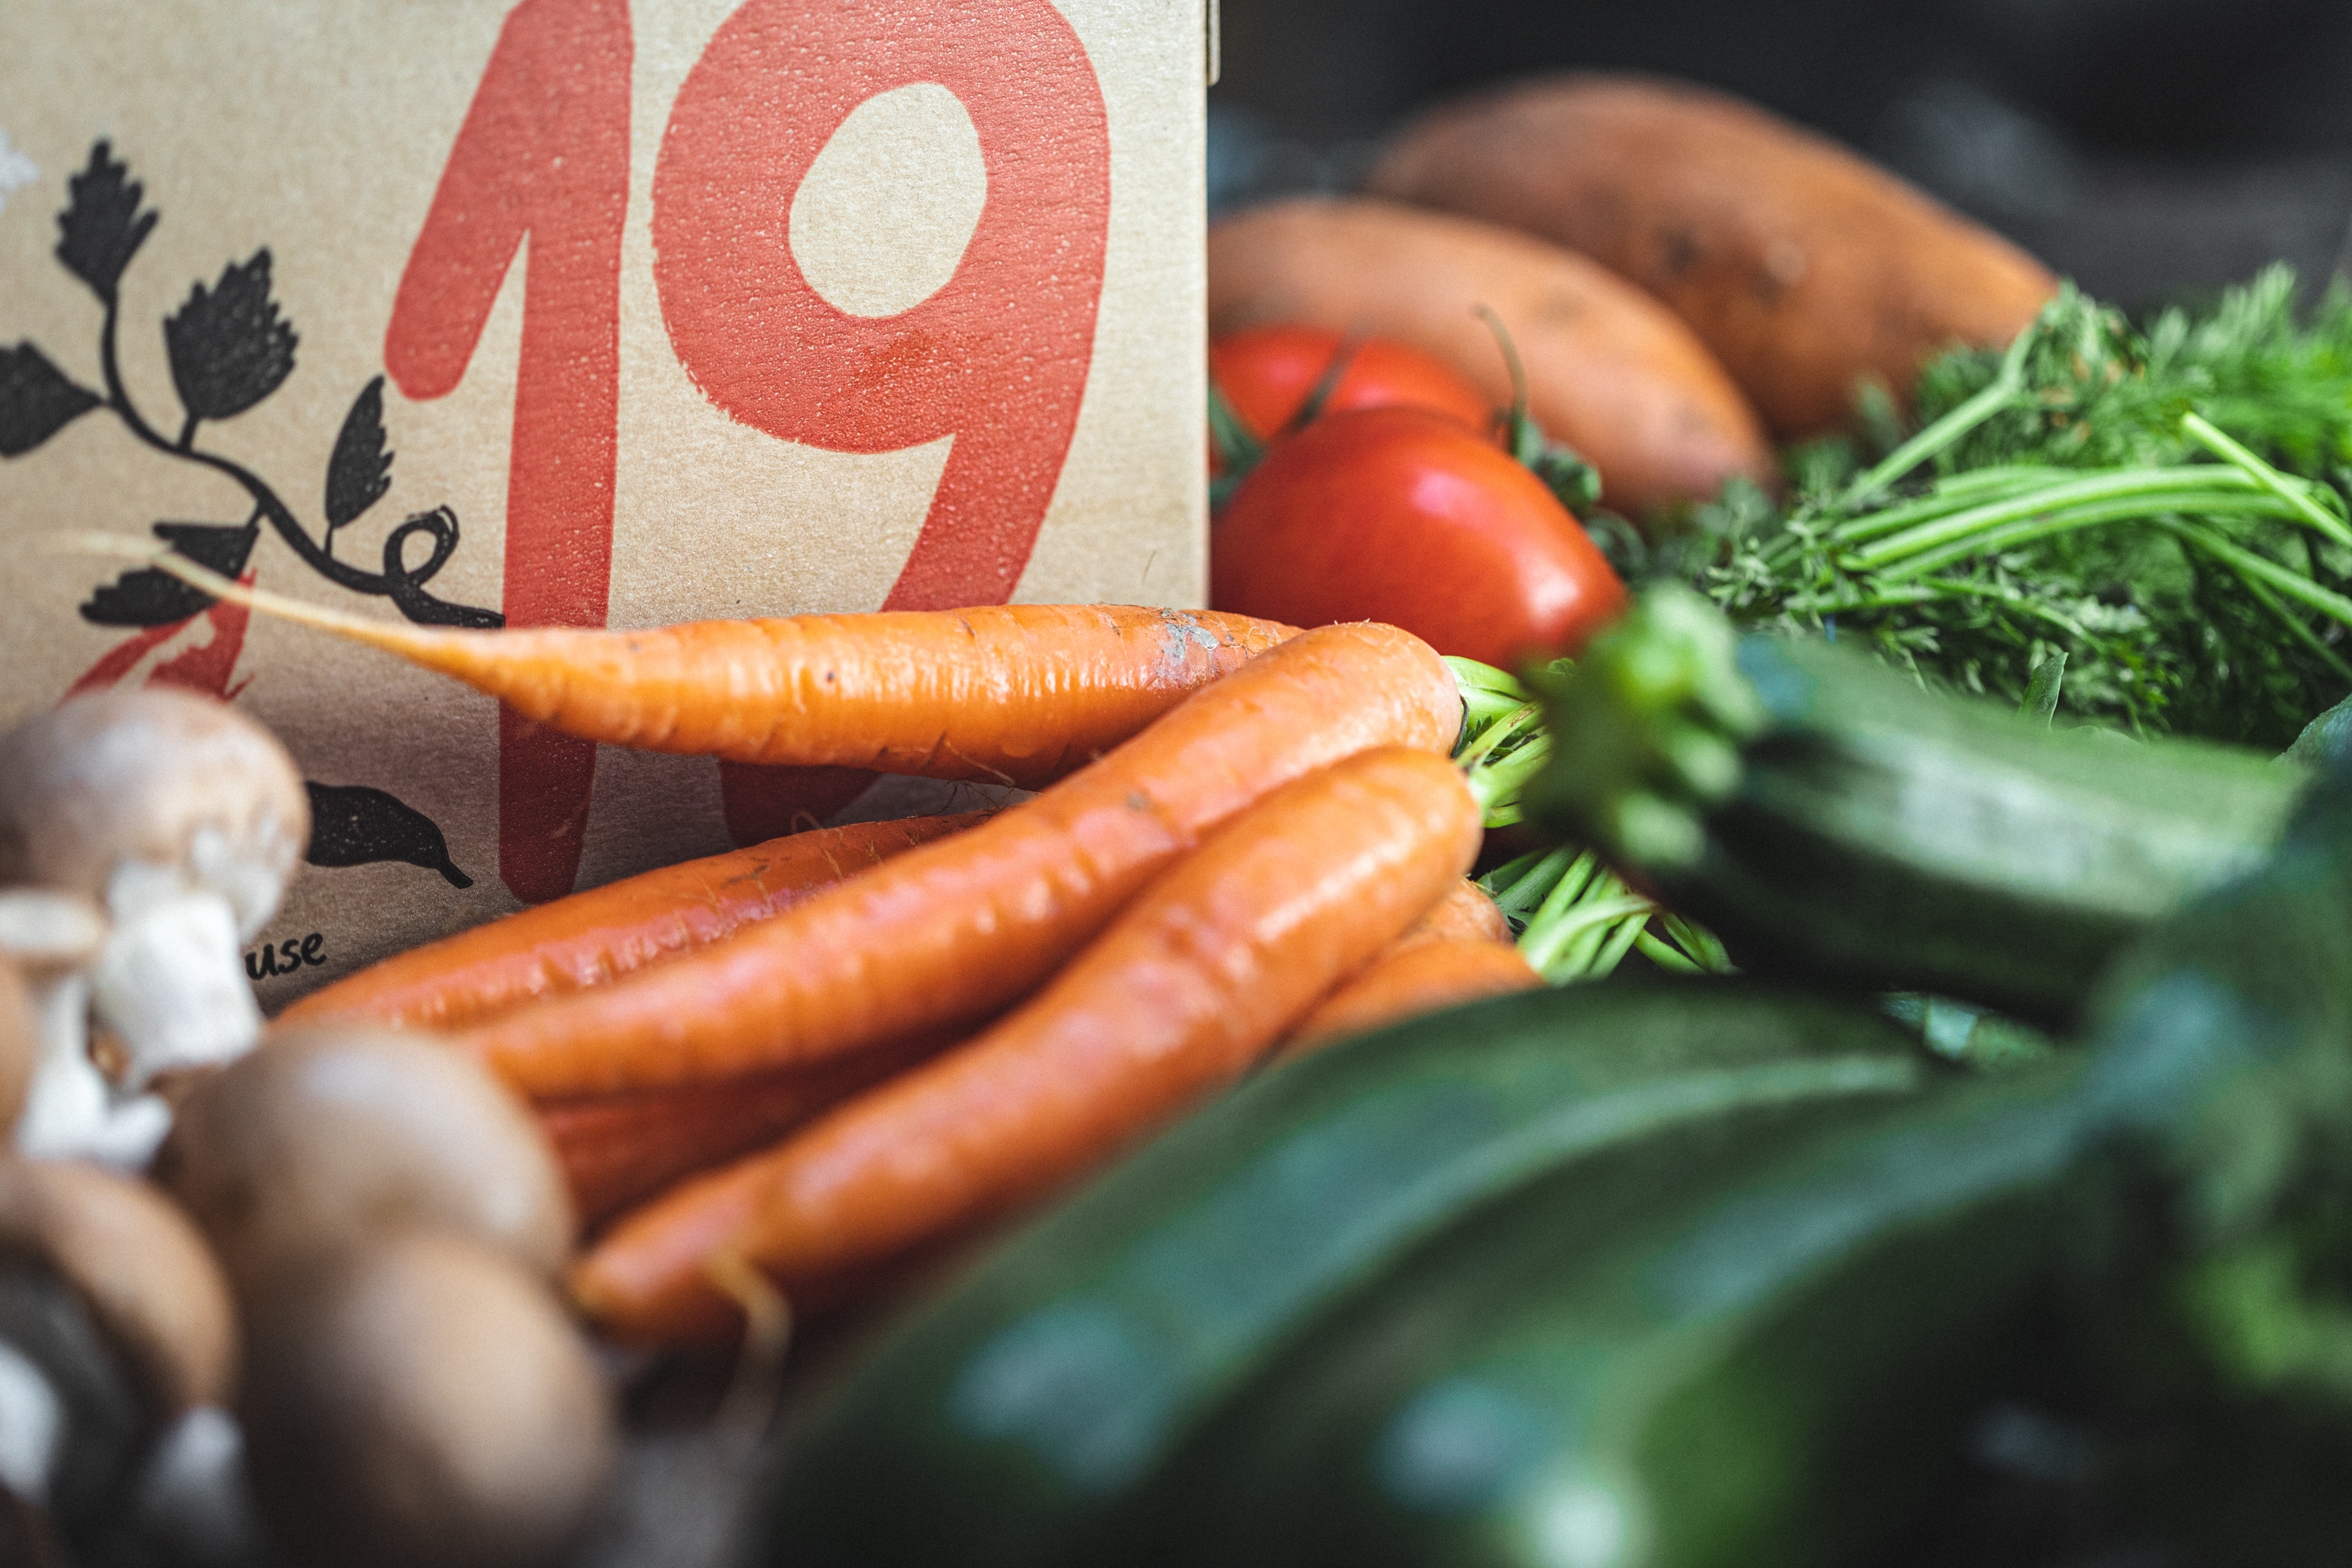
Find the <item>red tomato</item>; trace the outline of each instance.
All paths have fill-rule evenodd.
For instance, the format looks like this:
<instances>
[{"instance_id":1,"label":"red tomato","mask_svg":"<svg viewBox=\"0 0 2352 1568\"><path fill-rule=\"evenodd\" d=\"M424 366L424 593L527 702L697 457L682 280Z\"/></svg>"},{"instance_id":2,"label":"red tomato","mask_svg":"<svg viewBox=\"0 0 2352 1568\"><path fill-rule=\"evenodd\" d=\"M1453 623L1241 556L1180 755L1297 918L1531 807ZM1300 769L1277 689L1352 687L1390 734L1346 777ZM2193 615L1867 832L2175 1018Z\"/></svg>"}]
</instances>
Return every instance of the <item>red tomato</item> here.
<instances>
[{"instance_id":1,"label":"red tomato","mask_svg":"<svg viewBox=\"0 0 2352 1568\"><path fill-rule=\"evenodd\" d=\"M1210 347L1210 375L1243 421L1262 440L1270 439L1297 416L1344 343L1342 333L1306 326L1275 326L1249 330L1216 339ZM1442 362L1417 350L1381 339L1359 340L1344 373L1325 405L1325 412L1390 405L1417 406L1449 416L1475 429L1486 429L1494 412L1482 395Z\"/></svg>"},{"instance_id":2,"label":"red tomato","mask_svg":"<svg viewBox=\"0 0 2352 1568\"><path fill-rule=\"evenodd\" d=\"M1453 420L1421 409L1391 407L1329 415L1273 447L1240 486L1212 531L1212 590L1214 607L1307 626L1362 618L1389 622L1421 636L1439 650L1508 668L1529 654L1574 653L1626 603L1623 586L1595 544L1535 475L1495 445Z\"/></svg>"}]
</instances>

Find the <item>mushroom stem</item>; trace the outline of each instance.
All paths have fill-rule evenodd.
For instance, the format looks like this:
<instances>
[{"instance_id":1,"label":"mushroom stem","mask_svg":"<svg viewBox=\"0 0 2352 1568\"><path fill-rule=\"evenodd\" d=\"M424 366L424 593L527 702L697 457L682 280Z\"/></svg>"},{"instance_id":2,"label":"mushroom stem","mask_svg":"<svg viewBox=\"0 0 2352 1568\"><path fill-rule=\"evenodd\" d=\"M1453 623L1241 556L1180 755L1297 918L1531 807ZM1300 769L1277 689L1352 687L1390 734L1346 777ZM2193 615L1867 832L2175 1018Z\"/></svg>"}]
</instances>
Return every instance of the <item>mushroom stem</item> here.
<instances>
[{"instance_id":1,"label":"mushroom stem","mask_svg":"<svg viewBox=\"0 0 2352 1568\"><path fill-rule=\"evenodd\" d=\"M142 1535L173 1547L173 1560L190 1566L247 1564L258 1555L258 1531L244 1481L244 1435L234 1415L220 1406L205 1405L189 1409L156 1437L137 1481L132 1500Z\"/></svg>"},{"instance_id":2,"label":"mushroom stem","mask_svg":"<svg viewBox=\"0 0 2352 1568\"><path fill-rule=\"evenodd\" d=\"M0 1341L0 1488L36 1504L46 1505L65 1426L64 1404L46 1373L5 1341Z\"/></svg>"},{"instance_id":3,"label":"mushroom stem","mask_svg":"<svg viewBox=\"0 0 2352 1568\"><path fill-rule=\"evenodd\" d=\"M219 1064L243 1054L259 1037L262 1018L242 964L237 919L226 897L199 889L156 900L118 922L92 973L98 1015L121 1037L131 1059L125 1087L142 1090L157 1072L178 1068Z\"/></svg>"},{"instance_id":4,"label":"mushroom stem","mask_svg":"<svg viewBox=\"0 0 2352 1568\"><path fill-rule=\"evenodd\" d=\"M87 1030L91 983L85 972L68 972L37 980L30 987L38 1020L40 1055L14 1139L19 1153L37 1158L88 1158L123 1168L143 1168L170 1128L170 1109L156 1096L118 1097L89 1055Z\"/></svg>"},{"instance_id":5,"label":"mushroom stem","mask_svg":"<svg viewBox=\"0 0 2352 1568\"><path fill-rule=\"evenodd\" d=\"M72 894L37 888L12 887L0 889L0 953L5 953L28 972L75 968L85 964L99 952L110 931L105 916L90 900Z\"/></svg>"}]
</instances>

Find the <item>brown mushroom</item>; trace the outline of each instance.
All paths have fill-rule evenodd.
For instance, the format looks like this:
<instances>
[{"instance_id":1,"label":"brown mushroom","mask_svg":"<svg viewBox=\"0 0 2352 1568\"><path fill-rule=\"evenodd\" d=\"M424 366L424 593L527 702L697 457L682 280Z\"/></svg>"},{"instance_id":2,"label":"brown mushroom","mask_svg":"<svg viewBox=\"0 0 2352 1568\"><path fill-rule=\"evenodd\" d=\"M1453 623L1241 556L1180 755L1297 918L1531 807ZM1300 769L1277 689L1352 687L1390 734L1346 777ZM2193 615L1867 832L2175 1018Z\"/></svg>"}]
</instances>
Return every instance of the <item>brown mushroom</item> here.
<instances>
[{"instance_id":1,"label":"brown mushroom","mask_svg":"<svg viewBox=\"0 0 2352 1568\"><path fill-rule=\"evenodd\" d=\"M0 736L0 880L84 896L102 907L113 928L90 973L96 1009L127 1048L131 1089L165 1068L227 1059L250 1047L262 1023L242 965L241 948L270 918L309 841L309 796L293 761L271 734L225 703L166 687L100 693L69 700Z\"/></svg>"},{"instance_id":2,"label":"brown mushroom","mask_svg":"<svg viewBox=\"0 0 2352 1568\"><path fill-rule=\"evenodd\" d=\"M154 1419L122 1360L96 1324L94 1315L68 1284L35 1259L0 1255L0 1492L22 1499L44 1521L60 1530L91 1517L126 1481Z\"/></svg>"},{"instance_id":3,"label":"brown mushroom","mask_svg":"<svg viewBox=\"0 0 2352 1568\"><path fill-rule=\"evenodd\" d=\"M241 1295L250 1296L274 1268L320 1252L370 1246L373 1236L397 1226L433 1226L466 1235L507 1252L544 1278L561 1266L572 1237L572 1215L561 1173L534 1118L520 1100L473 1060L428 1037L356 1026L321 1026L270 1035L262 1047L194 1086L182 1104L155 1170L214 1242Z\"/></svg>"},{"instance_id":4,"label":"brown mushroom","mask_svg":"<svg viewBox=\"0 0 2352 1568\"><path fill-rule=\"evenodd\" d=\"M0 1481L69 1525L115 1502L142 1457L231 1394L239 1346L226 1284L195 1231L167 1199L143 1182L89 1164L0 1158Z\"/></svg>"},{"instance_id":5,"label":"brown mushroom","mask_svg":"<svg viewBox=\"0 0 2352 1568\"><path fill-rule=\"evenodd\" d=\"M204 1240L178 1208L151 1184L85 1163L0 1159L0 1255L33 1258L65 1281L88 1306L100 1330L120 1352L160 1422L199 1405L226 1404L234 1385L237 1363L237 1326L226 1281Z\"/></svg>"},{"instance_id":6,"label":"brown mushroom","mask_svg":"<svg viewBox=\"0 0 2352 1568\"><path fill-rule=\"evenodd\" d=\"M252 1372L243 1401L248 1477L276 1542L299 1564L395 1568L514 1568L553 1561L581 1532L614 1459L613 1421L604 1391L585 1346L544 1285L499 1251L446 1233L413 1229L374 1238L363 1251L321 1256L276 1272L251 1309Z\"/></svg>"}]
</instances>

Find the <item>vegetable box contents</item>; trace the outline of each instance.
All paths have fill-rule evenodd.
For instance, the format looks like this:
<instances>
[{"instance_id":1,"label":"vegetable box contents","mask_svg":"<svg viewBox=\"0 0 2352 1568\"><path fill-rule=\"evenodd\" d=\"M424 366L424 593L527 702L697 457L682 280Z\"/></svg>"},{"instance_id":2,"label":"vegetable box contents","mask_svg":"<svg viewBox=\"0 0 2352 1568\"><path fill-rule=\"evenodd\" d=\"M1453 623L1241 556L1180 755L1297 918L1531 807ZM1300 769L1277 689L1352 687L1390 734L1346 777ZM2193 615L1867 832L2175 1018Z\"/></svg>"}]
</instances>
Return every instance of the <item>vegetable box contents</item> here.
<instances>
[{"instance_id":1,"label":"vegetable box contents","mask_svg":"<svg viewBox=\"0 0 2352 1568\"><path fill-rule=\"evenodd\" d=\"M241 707L168 689L82 692L0 738L0 1552L46 1563L618 1563L645 1391L679 1366L736 1379L718 1420L774 1421L708 1564L1476 1563L1481 1568L1822 1568L1892 1561L1992 1488L2069 1547L2147 1546L2164 1563L2312 1568L2341 1560L2352 1449L2352 298L2298 323L2284 273L2231 293L2213 314L2130 322L1874 171L1747 109L1663 84L1576 78L1434 113L1389 150L1370 200L1283 205L1226 220L1211 237L1210 447L1213 610L1003 604L600 629L408 613L408 625L256 589L240 556L75 537L138 560L125 584L499 703L530 735L864 780L876 772L1001 786L991 809L820 826L667 863L420 944L261 1018L238 959L285 896L321 796ZM69 267L127 262L140 195L103 156L76 187ZM774 1409L772 1380L791 1325L839 1338ZM0 418L70 410L17 349Z\"/></svg>"}]
</instances>

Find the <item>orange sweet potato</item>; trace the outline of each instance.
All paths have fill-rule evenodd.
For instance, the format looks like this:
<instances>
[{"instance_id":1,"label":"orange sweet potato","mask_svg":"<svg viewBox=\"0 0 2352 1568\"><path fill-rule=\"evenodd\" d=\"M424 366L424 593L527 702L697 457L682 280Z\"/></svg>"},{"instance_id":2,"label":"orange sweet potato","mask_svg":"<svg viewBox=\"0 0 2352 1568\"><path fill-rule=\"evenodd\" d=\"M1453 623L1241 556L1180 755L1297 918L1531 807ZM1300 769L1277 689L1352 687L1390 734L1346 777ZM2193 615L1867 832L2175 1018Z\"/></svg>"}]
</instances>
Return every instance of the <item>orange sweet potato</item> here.
<instances>
[{"instance_id":1,"label":"orange sweet potato","mask_svg":"<svg viewBox=\"0 0 2352 1568\"><path fill-rule=\"evenodd\" d=\"M1833 143L1739 100L1696 87L1642 77L1574 74L1515 85L1433 110L1399 134L1374 168L1369 188L1380 195L1509 226L1592 257L1666 302L1715 353L1780 438L1799 438L1845 426L1862 377L1904 395L1924 360L1952 344L1999 345L2027 323L2056 287L2053 276L2030 256Z\"/></svg>"},{"instance_id":2,"label":"orange sweet potato","mask_svg":"<svg viewBox=\"0 0 2352 1568\"><path fill-rule=\"evenodd\" d=\"M1653 300L1596 264L1546 242L1490 225L1364 200L1297 199L1249 209L1213 225L1207 244L1211 335L1284 321L1370 333L1412 345L1443 359L1501 407L1511 396L1505 363L1491 331L1475 311L1483 303L1502 319L1527 367L1532 413L1547 433L1578 449L1601 474L1607 504L1637 518L1674 501L1712 494L1733 473L1770 481L1774 461L1756 416L1726 371L1684 324Z\"/></svg>"}]
</instances>

